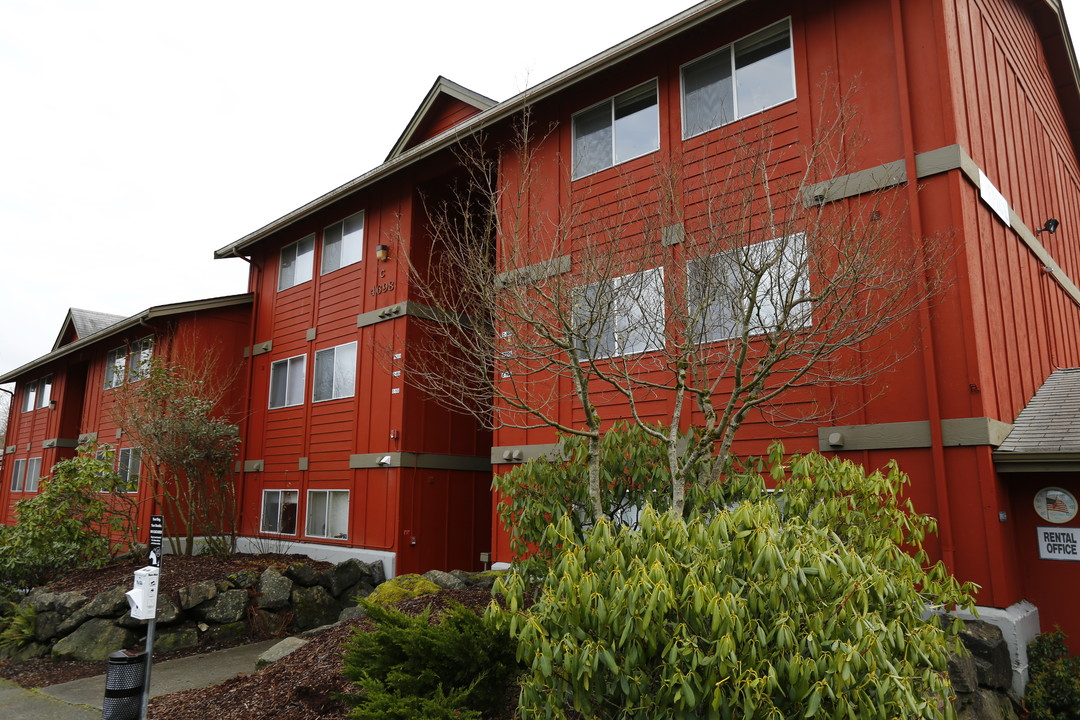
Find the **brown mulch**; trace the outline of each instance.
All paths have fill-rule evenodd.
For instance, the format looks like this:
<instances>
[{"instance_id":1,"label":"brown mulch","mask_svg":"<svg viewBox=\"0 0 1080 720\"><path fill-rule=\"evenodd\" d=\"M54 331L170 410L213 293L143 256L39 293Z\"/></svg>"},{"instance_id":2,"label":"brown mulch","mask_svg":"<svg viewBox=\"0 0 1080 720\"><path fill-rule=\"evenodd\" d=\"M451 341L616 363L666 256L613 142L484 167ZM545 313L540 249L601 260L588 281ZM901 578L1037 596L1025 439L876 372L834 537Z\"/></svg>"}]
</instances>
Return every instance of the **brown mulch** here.
<instances>
[{"instance_id":1,"label":"brown mulch","mask_svg":"<svg viewBox=\"0 0 1080 720\"><path fill-rule=\"evenodd\" d=\"M204 580L223 580L229 575L245 569L261 572L271 565L283 568L294 562L304 562L321 571L333 567L332 563L315 561L301 554L235 554L227 557L209 555L164 557L160 579L161 592L172 593L187 585ZM0 678L8 679L25 688L38 688L102 674L108 663L92 661L60 661L45 657L20 662L0 661ZM103 568L82 570L70 573L48 587L55 592L75 591L91 599L100 592L116 585L132 585L134 571L146 565L145 558L141 557L120 559ZM211 643L205 636L198 646L175 651L171 653L154 655L155 662L183 657L224 648L227 644Z\"/></svg>"}]
</instances>

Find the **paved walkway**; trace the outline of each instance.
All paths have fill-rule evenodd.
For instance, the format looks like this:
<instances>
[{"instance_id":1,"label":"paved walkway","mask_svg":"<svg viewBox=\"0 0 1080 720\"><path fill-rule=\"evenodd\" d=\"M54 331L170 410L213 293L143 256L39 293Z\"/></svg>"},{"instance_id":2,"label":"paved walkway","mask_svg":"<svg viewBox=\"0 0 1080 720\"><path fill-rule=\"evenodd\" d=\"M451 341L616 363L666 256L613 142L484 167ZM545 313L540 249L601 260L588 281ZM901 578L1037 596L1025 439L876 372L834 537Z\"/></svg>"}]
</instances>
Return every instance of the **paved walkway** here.
<instances>
[{"instance_id":1,"label":"paved walkway","mask_svg":"<svg viewBox=\"0 0 1080 720\"><path fill-rule=\"evenodd\" d=\"M46 687L36 691L25 690L8 681L0 679L0 718L32 718L36 720L100 720L105 686L105 674ZM189 689L214 685L242 673L253 673L257 657L279 641L271 640L263 642L154 664L151 675L151 697Z\"/></svg>"}]
</instances>

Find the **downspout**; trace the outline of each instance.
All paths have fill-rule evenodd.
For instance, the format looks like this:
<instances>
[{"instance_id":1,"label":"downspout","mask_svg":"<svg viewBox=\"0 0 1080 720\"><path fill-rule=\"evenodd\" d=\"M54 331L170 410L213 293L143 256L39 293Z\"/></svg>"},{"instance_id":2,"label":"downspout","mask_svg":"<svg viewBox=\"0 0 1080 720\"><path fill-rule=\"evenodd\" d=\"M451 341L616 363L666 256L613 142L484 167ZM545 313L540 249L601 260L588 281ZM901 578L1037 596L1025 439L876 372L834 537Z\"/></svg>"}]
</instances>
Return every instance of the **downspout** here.
<instances>
[{"instance_id":1,"label":"downspout","mask_svg":"<svg viewBox=\"0 0 1080 720\"><path fill-rule=\"evenodd\" d=\"M258 303L253 297L249 334L249 351L243 402L244 411L241 418L241 428L240 432L241 450L240 485L237 489L235 513L237 526L237 531L244 527L244 504L242 500L246 476L243 459L246 455L247 441L250 424L250 404L252 396L255 336L256 334ZM248 284L256 296L261 278L261 266L255 263L249 258L239 254L238 250L234 248L231 255L248 263L254 276L254 281Z\"/></svg>"},{"instance_id":2,"label":"downspout","mask_svg":"<svg viewBox=\"0 0 1080 720\"><path fill-rule=\"evenodd\" d=\"M935 353L928 297L920 304L919 313L923 365L926 387L928 418L930 426L932 463L935 482L938 527L943 561L950 574L955 572L955 549L951 521L951 510L949 501L942 432L942 416L939 394L939 386L935 364ZM897 69L898 90L907 180L906 187L913 233L921 258L926 259L918 194L913 125L901 4L901 0L892 0L893 38Z\"/></svg>"}]
</instances>

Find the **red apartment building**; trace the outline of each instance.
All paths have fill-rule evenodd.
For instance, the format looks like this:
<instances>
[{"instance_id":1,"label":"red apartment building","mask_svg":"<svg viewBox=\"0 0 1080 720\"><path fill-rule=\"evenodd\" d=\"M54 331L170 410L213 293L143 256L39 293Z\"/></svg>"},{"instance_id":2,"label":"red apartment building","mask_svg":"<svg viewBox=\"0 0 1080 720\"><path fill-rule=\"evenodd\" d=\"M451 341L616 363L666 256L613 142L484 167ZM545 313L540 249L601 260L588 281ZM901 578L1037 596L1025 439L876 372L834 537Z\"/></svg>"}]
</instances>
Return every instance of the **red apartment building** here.
<instances>
[{"instance_id":1,"label":"red apartment building","mask_svg":"<svg viewBox=\"0 0 1080 720\"><path fill-rule=\"evenodd\" d=\"M444 408L410 383L401 363L438 317L411 284L408 263L435 273L428 209L462 174L458 150L463 139L477 139L492 154L510 135L525 106L539 132L532 148L537 168L522 207L536 235L533 271L572 276L585 261L571 233L543 232L583 207L597 219L617 203L640 197L646 215L657 166L674 165L681 177L674 223L663 221L654 237L641 222L620 232L627 247L653 243L671 250L655 282L678 276L678 241L706 212L692 200L704 184L694 164L723 163L734 147L754 147L763 127L786 172L799 174L802 153L828 119L833 88L855 87L862 138L842 176L812 189L815 204L840 207L883 196L901 210L900 247L937 237L948 251L940 262L950 281L943 293L890 332L915 349L869 387L805 389L787 401L837 408L830 418L778 428L751 414L736 438L735 453L755 454L780 437L791 452L821 449L876 468L895 458L911 477L915 507L940 519L940 538L932 550L958 577L978 583L981 616L1003 626L1013 647L1018 683L1026 670L1025 639L1058 623L1078 642L1080 631L1071 600L1080 590L1080 519L1076 515L1080 462L1080 389L1073 384L1080 358L1080 76L1059 0L838 0L818 3L712 0L699 4L501 104L442 79L436 82L384 164L215 252L218 259L241 258L250 263L246 398L243 434L241 527L246 536L278 537L314 554L382 559L389 574L457 567L510 559L506 534L493 520L490 474L553 449L551 429L485 431L471 416ZM34 412L14 413L4 473L5 498L10 502L11 459L29 460L36 444L105 428L93 413L40 422ZM26 383L60 373L53 361L59 350L0 379L21 381L16 404L26 403ZM559 422L580 423L580 408L569 398L551 408ZM506 154L497 165L501 184L521 179L523 168ZM100 366L87 356L86 386L101 385ZM647 414L670 418L669 399L658 396ZM629 410L598 397L610 421ZM651 350L615 344L611 354Z\"/></svg>"}]
</instances>

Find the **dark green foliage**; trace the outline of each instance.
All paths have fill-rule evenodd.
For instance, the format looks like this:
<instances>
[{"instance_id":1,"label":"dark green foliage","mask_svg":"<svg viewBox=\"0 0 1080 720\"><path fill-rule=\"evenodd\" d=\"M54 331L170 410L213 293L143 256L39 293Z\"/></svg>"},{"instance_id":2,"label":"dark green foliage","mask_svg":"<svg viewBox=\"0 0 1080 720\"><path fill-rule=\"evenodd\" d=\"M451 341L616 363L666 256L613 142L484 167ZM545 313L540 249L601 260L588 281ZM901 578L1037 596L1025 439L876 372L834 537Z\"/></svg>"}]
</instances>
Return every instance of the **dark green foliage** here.
<instances>
[{"instance_id":1,"label":"dark green foliage","mask_svg":"<svg viewBox=\"0 0 1080 720\"><path fill-rule=\"evenodd\" d=\"M29 605L11 603L9 613L4 617L0 617L0 648L19 648L34 640L36 621L36 613L33 607Z\"/></svg>"},{"instance_id":2,"label":"dark green foliage","mask_svg":"<svg viewBox=\"0 0 1080 720\"><path fill-rule=\"evenodd\" d=\"M1028 646L1030 681L1026 689L1024 701L1030 720L1080 720L1080 656L1070 657L1064 633L1058 629L1053 632L1037 636Z\"/></svg>"},{"instance_id":3,"label":"dark green foliage","mask_svg":"<svg viewBox=\"0 0 1080 720\"><path fill-rule=\"evenodd\" d=\"M47 583L67 570L84 567L101 567L120 549L109 536L124 531L133 515L130 496L124 494L121 478L112 470L111 451L84 444L76 457L55 464L50 477L42 478L39 493L15 503L16 523L10 526L0 526L0 585L9 588L26 588Z\"/></svg>"},{"instance_id":4,"label":"dark green foliage","mask_svg":"<svg viewBox=\"0 0 1080 720\"><path fill-rule=\"evenodd\" d=\"M344 675L358 686L359 694L342 696L344 701L355 707L350 717L360 720L443 718L477 719L492 716L500 710L506 688L521 671L521 666L515 661L516 647L507 634L468 609L458 605L447 611L437 624L431 624L431 608L415 617L362 600L364 610L377 627L369 632L359 630L346 648Z\"/></svg>"}]
</instances>

